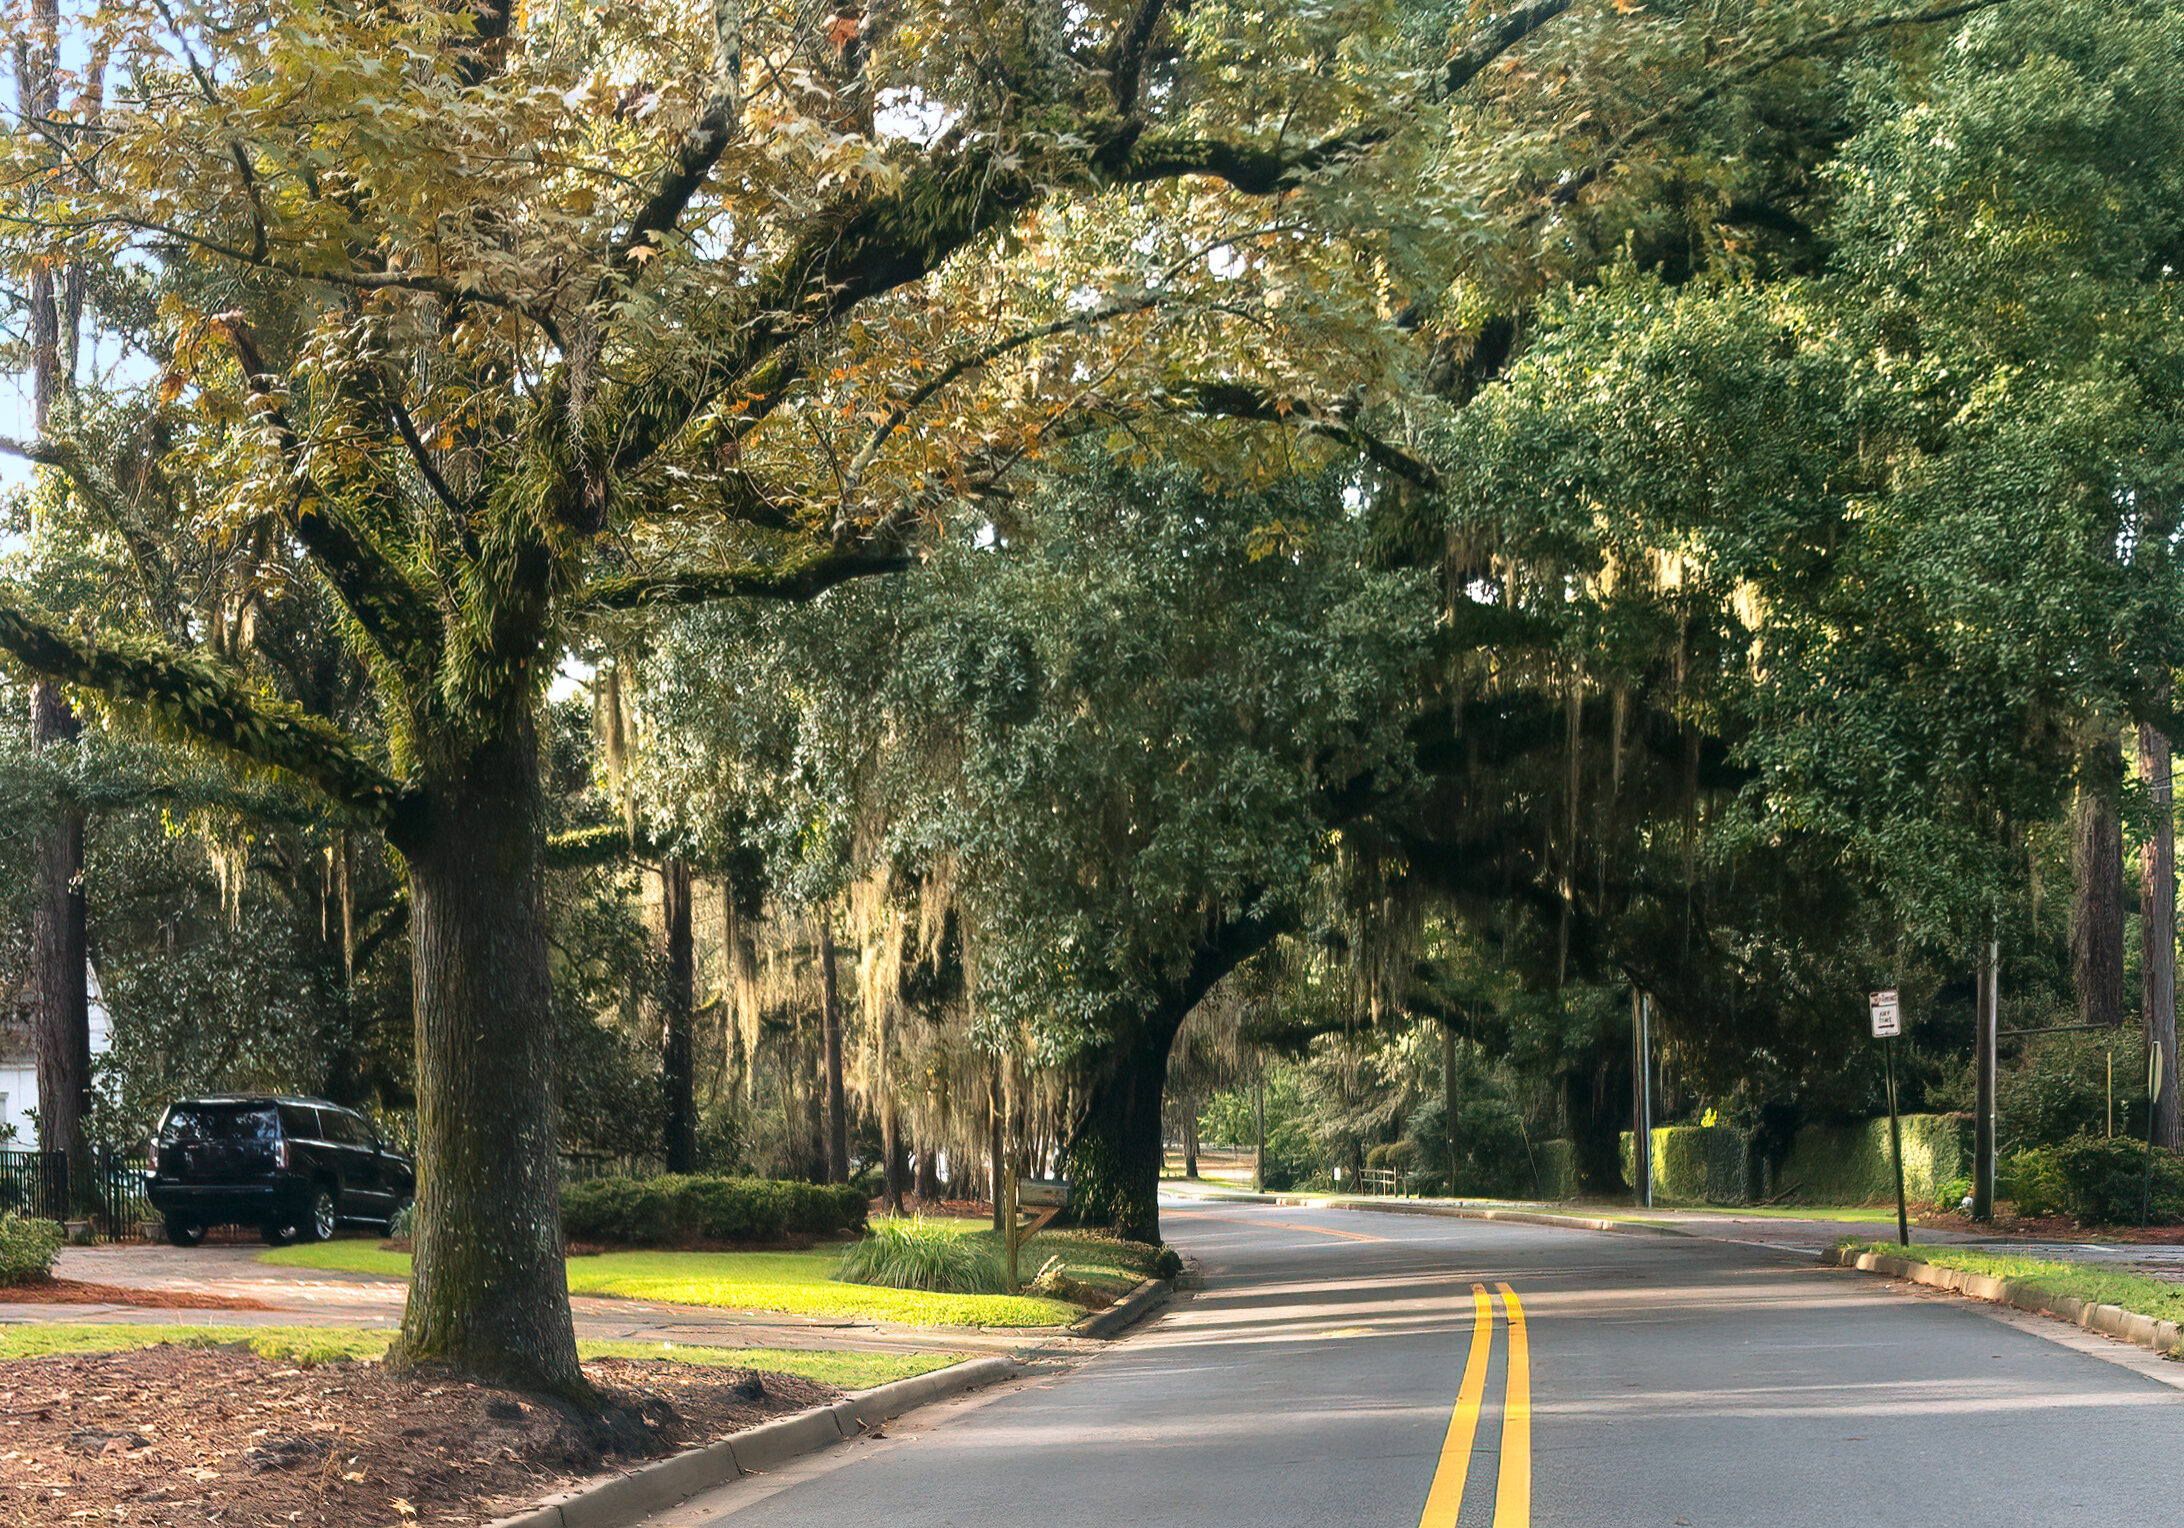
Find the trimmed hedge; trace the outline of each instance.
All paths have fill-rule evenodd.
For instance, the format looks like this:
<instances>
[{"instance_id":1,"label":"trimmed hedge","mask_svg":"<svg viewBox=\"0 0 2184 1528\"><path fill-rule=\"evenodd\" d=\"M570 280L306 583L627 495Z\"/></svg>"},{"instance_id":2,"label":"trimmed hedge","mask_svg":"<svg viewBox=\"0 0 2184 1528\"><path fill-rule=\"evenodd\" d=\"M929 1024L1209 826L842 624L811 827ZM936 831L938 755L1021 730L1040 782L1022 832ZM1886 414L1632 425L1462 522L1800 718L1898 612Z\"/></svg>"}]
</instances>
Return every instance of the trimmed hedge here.
<instances>
[{"instance_id":1,"label":"trimmed hedge","mask_svg":"<svg viewBox=\"0 0 2184 1528\"><path fill-rule=\"evenodd\" d=\"M1744 1132L1731 1125L1707 1126L1661 1126L1651 1132L1654 1192L1657 1201L1733 1205L1747 1202L1748 1142ZM1623 1132L1619 1144L1625 1181L1634 1181L1636 1168L1631 1133Z\"/></svg>"},{"instance_id":2,"label":"trimmed hedge","mask_svg":"<svg viewBox=\"0 0 2184 1528\"><path fill-rule=\"evenodd\" d=\"M1554 1139L1538 1143L1534 1149L1537 1169L1537 1197L1543 1200L1565 1200L1577 1198L1578 1184L1574 1144L1568 1139Z\"/></svg>"},{"instance_id":3,"label":"trimmed hedge","mask_svg":"<svg viewBox=\"0 0 2184 1528\"><path fill-rule=\"evenodd\" d=\"M1895 1192L1888 1120L1884 1116L1851 1126L1807 1126L1798 1132L1776 1180L1802 1203L1848 1205L1893 1203ZM1927 1114L1901 1117L1906 1198L1929 1203L1941 1196L1944 1185L1969 1174L1971 1157L1969 1116Z\"/></svg>"},{"instance_id":4,"label":"trimmed hedge","mask_svg":"<svg viewBox=\"0 0 2184 1528\"><path fill-rule=\"evenodd\" d=\"M56 1222L8 1213L0 1215L0 1287L43 1283L49 1281L63 1243L63 1227Z\"/></svg>"},{"instance_id":5,"label":"trimmed hedge","mask_svg":"<svg viewBox=\"0 0 2184 1528\"><path fill-rule=\"evenodd\" d=\"M794 1237L858 1233L865 1228L868 1200L855 1185L817 1185L795 1181L705 1176L663 1175L649 1178L599 1178L565 1186L560 1197L564 1232L569 1240L627 1246L672 1247L707 1244L770 1243Z\"/></svg>"}]
</instances>

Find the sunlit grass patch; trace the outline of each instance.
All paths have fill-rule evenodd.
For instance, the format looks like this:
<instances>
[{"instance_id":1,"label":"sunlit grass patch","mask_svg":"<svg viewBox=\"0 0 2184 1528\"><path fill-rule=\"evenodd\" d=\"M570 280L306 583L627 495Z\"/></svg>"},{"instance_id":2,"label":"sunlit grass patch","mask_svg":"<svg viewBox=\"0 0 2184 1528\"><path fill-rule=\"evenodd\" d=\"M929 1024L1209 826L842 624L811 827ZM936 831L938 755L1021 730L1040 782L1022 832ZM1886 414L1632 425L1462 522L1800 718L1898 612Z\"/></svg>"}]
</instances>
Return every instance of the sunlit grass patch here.
<instances>
[{"instance_id":1,"label":"sunlit grass patch","mask_svg":"<svg viewBox=\"0 0 2184 1528\"><path fill-rule=\"evenodd\" d=\"M926 1373L960 1362L966 1355L955 1353L876 1353L754 1348L715 1348L685 1343L614 1340L578 1342L582 1358L617 1358L745 1368L792 1375L845 1390L861 1390Z\"/></svg>"},{"instance_id":2,"label":"sunlit grass patch","mask_svg":"<svg viewBox=\"0 0 2184 1528\"><path fill-rule=\"evenodd\" d=\"M2027 1292L2052 1299L2073 1298L2093 1303L2112 1305L2161 1320L2184 1323L2184 1286L2142 1274L2089 1264L2065 1263L1984 1248L1914 1243L1908 1250L1893 1242L1847 1238L1836 1244L1849 1253L1874 1253L2013 1281Z\"/></svg>"},{"instance_id":3,"label":"sunlit grass patch","mask_svg":"<svg viewBox=\"0 0 2184 1528\"><path fill-rule=\"evenodd\" d=\"M992 1294L952 1294L845 1284L833 1279L841 1251L840 1245L792 1252L616 1252L571 1259L567 1265L570 1292L712 1307L924 1325L988 1327L1034 1327L1066 1324L1081 1312L1059 1300ZM409 1255L383 1251L369 1241L339 1241L280 1249L260 1256L266 1264L408 1277Z\"/></svg>"},{"instance_id":4,"label":"sunlit grass patch","mask_svg":"<svg viewBox=\"0 0 2184 1528\"><path fill-rule=\"evenodd\" d=\"M383 1355L395 1331L353 1328L206 1326L154 1324L95 1324L27 1323L0 1328L0 1360L79 1354L126 1352L165 1344L198 1348L231 1346L271 1361L302 1365L358 1359L375 1360Z\"/></svg>"}]
</instances>

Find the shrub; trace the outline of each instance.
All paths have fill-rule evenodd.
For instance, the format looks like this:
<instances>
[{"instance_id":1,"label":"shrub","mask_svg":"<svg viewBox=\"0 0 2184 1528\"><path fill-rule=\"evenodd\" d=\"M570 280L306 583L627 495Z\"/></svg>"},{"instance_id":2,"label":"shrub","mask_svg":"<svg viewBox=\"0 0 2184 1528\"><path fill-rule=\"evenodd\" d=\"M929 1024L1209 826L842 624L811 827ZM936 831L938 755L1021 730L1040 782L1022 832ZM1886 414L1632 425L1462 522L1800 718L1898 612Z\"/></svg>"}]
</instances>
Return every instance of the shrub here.
<instances>
[{"instance_id":1,"label":"shrub","mask_svg":"<svg viewBox=\"0 0 2184 1528\"><path fill-rule=\"evenodd\" d=\"M2154 1149L2149 1186L2147 1146L2131 1139L2080 1136L2058 1145L2013 1152L1997 1171L1997 1197L2010 1200L2022 1216L2064 1215L2083 1225L2137 1224L2144 1202L2150 1222L2170 1225L2184 1219L2184 1159L2167 1149Z\"/></svg>"},{"instance_id":2,"label":"shrub","mask_svg":"<svg viewBox=\"0 0 2184 1528\"><path fill-rule=\"evenodd\" d=\"M1554 1139L1538 1143L1535 1149L1537 1176L1536 1197L1543 1200L1563 1200L1577 1197L1578 1183L1573 1142L1566 1139Z\"/></svg>"},{"instance_id":3,"label":"shrub","mask_svg":"<svg viewBox=\"0 0 2184 1528\"><path fill-rule=\"evenodd\" d=\"M611 1245L672 1247L711 1244L765 1243L803 1236L824 1236L862 1230L868 1201L855 1185L816 1185L794 1181L670 1175L644 1179L600 1178L565 1186L561 1199L564 1233L569 1239Z\"/></svg>"},{"instance_id":4,"label":"shrub","mask_svg":"<svg viewBox=\"0 0 2184 1528\"><path fill-rule=\"evenodd\" d=\"M1808 1126L1798 1131L1789 1155L1776 1175L1776 1181L1806 1204L1892 1204L1895 1192L1888 1119L1884 1116L1849 1126ZM1935 1201L1944 1185L1967 1174L1970 1167L1970 1120L1966 1116L1909 1114L1901 1117L1906 1198L1918 1202Z\"/></svg>"},{"instance_id":5,"label":"shrub","mask_svg":"<svg viewBox=\"0 0 2184 1528\"><path fill-rule=\"evenodd\" d=\"M0 1214L0 1287L48 1282L62 1246L63 1228L56 1222L9 1214Z\"/></svg>"},{"instance_id":6,"label":"shrub","mask_svg":"<svg viewBox=\"0 0 2184 1528\"><path fill-rule=\"evenodd\" d=\"M1650 1132L1654 1194L1659 1200L1685 1203L1742 1204L1747 1198L1747 1137L1732 1125L1707 1126L1661 1126ZM1625 1181L1634 1181L1636 1168L1630 1133L1624 1132L1619 1143Z\"/></svg>"},{"instance_id":7,"label":"shrub","mask_svg":"<svg viewBox=\"0 0 2184 1528\"><path fill-rule=\"evenodd\" d=\"M868 1235L845 1250L835 1276L840 1281L891 1288L965 1294L1005 1293L1005 1272L998 1248L986 1239L970 1237L918 1217L885 1219L873 1224Z\"/></svg>"},{"instance_id":8,"label":"shrub","mask_svg":"<svg viewBox=\"0 0 2184 1528\"><path fill-rule=\"evenodd\" d=\"M410 1239L413 1234L415 1214L414 1202L405 1205L388 1221L387 1234L390 1239Z\"/></svg>"}]
</instances>

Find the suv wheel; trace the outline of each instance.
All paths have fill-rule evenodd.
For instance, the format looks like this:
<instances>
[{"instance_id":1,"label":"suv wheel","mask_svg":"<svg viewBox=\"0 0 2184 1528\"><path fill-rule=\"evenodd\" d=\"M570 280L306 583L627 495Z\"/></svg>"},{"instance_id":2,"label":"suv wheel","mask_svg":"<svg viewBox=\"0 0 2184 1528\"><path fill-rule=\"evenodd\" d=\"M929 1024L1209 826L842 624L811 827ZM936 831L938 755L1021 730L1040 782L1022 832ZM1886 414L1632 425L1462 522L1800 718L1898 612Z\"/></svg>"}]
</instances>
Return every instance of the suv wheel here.
<instances>
[{"instance_id":1,"label":"suv wheel","mask_svg":"<svg viewBox=\"0 0 2184 1528\"><path fill-rule=\"evenodd\" d=\"M186 1248L198 1246L204 1240L207 1228L201 1223L170 1218L164 1221L164 1233L168 1242L175 1247Z\"/></svg>"},{"instance_id":2,"label":"suv wheel","mask_svg":"<svg viewBox=\"0 0 2184 1528\"><path fill-rule=\"evenodd\" d=\"M338 1220L335 1201L331 1192L324 1188L319 1188L315 1192L310 1203L308 1222L302 1229L304 1239L322 1242L332 1238L337 1228Z\"/></svg>"}]
</instances>

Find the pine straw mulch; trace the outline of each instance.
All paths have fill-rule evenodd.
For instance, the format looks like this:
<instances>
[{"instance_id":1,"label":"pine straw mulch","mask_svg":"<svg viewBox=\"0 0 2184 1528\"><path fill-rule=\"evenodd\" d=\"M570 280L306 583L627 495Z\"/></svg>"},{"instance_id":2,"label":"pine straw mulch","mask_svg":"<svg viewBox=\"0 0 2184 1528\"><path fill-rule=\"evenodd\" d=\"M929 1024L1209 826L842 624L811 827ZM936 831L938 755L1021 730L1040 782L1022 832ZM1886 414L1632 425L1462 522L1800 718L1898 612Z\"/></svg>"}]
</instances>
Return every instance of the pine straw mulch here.
<instances>
[{"instance_id":1,"label":"pine straw mulch","mask_svg":"<svg viewBox=\"0 0 2184 1528\"><path fill-rule=\"evenodd\" d=\"M588 1476L721 1437L768 1418L830 1401L840 1392L793 1376L650 1360L599 1360L584 1364L586 1376L618 1405L602 1419L538 1396L455 1381L390 1375L377 1364L344 1362L299 1368L262 1359L245 1349L159 1346L123 1353L0 1361L0 1523L12 1528L114 1523L172 1528L270 1528L288 1524L365 1528L487 1523Z\"/></svg>"},{"instance_id":2,"label":"pine straw mulch","mask_svg":"<svg viewBox=\"0 0 2184 1528\"><path fill-rule=\"evenodd\" d=\"M54 1278L30 1283L0 1285L0 1304L112 1304L161 1309L268 1311L277 1308L255 1299L198 1292L119 1286L61 1278Z\"/></svg>"}]
</instances>

